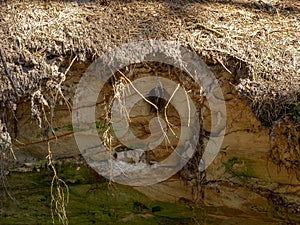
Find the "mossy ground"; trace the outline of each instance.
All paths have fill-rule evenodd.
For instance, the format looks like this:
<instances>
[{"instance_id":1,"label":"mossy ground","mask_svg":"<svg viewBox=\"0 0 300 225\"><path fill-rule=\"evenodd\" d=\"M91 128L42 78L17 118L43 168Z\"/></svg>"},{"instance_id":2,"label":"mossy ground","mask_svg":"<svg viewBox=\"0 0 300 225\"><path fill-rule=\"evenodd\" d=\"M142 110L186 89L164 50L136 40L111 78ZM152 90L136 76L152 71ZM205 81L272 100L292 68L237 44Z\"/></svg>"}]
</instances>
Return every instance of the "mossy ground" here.
<instances>
[{"instance_id":1,"label":"mossy ground","mask_svg":"<svg viewBox=\"0 0 300 225\"><path fill-rule=\"evenodd\" d=\"M176 204L154 201L130 187L116 184L110 185L107 180L98 176L90 169L82 165L76 165L68 163L56 167L60 177L68 184L70 197L67 209L70 224L172 224L193 224L193 218L197 219L193 214L193 210L188 206L180 202ZM10 192L17 200L13 201L6 196L1 195L1 220L0 224L24 224L28 225L41 224L52 224L50 204L51 200L50 189L50 185L52 178L52 171L42 164L38 164L38 172L35 165L35 169L31 172L23 172L11 171L7 178L7 183ZM199 208L198 215L201 215Z\"/></svg>"},{"instance_id":2,"label":"mossy ground","mask_svg":"<svg viewBox=\"0 0 300 225\"><path fill-rule=\"evenodd\" d=\"M126 224L130 225L151 224L174 225L197 224L230 224L234 220L242 220L246 217L236 210L223 207L212 207L196 206L192 202L180 200L176 203L170 203L152 200L131 187L117 184L110 185L107 180L97 175L94 171L82 164L66 163L56 165L59 176L68 184L70 197L67 212L69 224ZM10 192L17 200L15 201L10 200L7 195L3 195L4 191L1 189L1 205L0 212L1 216L0 225L21 225L52 224L50 201L51 203L50 185L53 173L47 166L46 162L32 164L32 172L25 172L11 171L7 178L7 184ZM285 220L278 218L253 218L254 222L259 220L259 224L278 224L272 222L281 222ZM251 218L247 218L248 224L256 224L251 222ZM60 224L57 218L55 218L55 224Z\"/></svg>"}]
</instances>

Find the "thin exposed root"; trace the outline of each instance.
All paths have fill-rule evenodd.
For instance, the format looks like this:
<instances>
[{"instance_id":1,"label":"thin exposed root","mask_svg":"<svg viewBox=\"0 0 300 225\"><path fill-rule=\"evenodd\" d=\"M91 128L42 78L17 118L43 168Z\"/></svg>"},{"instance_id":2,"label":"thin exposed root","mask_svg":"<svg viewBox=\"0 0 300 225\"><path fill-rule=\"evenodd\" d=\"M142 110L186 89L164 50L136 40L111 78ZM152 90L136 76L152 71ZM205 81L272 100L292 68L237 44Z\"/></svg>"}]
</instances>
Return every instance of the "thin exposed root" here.
<instances>
[{"instance_id":1,"label":"thin exposed root","mask_svg":"<svg viewBox=\"0 0 300 225\"><path fill-rule=\"evenodd\" d=\"M58 176L53 159L52 158L52 154L49 140L48 143L48 157L47 155L48 164L51 168L54 174L53 177L51 184L51 212L53 223L54 225L55 223L55 215L57 215L59 219L60 222L64 225L68 225L69 223L67 215L67 211L66 209L69 202L69 188L67 184Z\"/></svg>"}]
</instances>

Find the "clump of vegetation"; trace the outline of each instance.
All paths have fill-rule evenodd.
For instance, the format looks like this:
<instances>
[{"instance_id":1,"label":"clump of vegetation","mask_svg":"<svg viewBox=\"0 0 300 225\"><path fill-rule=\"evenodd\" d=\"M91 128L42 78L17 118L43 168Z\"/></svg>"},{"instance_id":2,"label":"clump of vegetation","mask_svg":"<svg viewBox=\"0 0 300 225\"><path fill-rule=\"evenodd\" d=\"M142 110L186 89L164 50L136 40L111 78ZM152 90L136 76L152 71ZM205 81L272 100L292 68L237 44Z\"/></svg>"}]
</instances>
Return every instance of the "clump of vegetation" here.
<instances>
[{"instance_id":1,"label":"clump of vegetation","mask_svg":"<svg viewBox=\"0 0 300 225\"><path fill-rule=\"evenodd\" d=\"M246 177L255 177L255 174L254 176L251 166L251 162L250 164L249 160L240 158L233 156L235 157L229 158L225 164L224 162L226 171L237 176Z\"/></svg>"}]
</instances>

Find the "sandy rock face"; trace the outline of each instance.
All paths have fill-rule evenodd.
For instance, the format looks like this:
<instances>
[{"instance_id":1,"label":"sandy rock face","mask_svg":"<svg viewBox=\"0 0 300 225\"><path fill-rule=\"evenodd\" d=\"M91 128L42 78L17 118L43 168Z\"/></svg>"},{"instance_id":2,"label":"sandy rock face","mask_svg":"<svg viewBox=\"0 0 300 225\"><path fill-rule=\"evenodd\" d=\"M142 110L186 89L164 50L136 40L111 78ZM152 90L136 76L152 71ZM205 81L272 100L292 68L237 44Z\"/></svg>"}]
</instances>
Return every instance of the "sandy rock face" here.
<instances>
[{"instance_id":1,"label":"sandy rock face","mask_svg":"<svg viewBox=\"0 0 300 225\"><path fill-rule=\"evenodd\" d=\"M272 159L277 151L273 149L287 149L290 140L287 136L288 125L282 124L273 130L274 138L270 137L270 130L262 126L253 113L245 100L238 97L232 84L232 76L219 66L211 66L211 69L217 77L222 88L226 104L227 114L227 121L226 132L222 146L217 156L211 165L207 168L206 175L207 182L204 190L206 203L212 205L224 205L234 208L248 210L253 205L263 208L270 203L269 197L272 193L288 202L292 199L289 196L294 196L295 206L300 196L300 182L292 168L287 171L284 166L274 164ZM31 118L30 103L20 103L18 107L18 135L14 150L19 161L24 162L44 158L47 154L47 144L44 137L44 130L39 128ZM55 158L73 157L80 154L74 138L70 110L65 104L56 106L53 121L53 126L56 136L50 137L53 154ZM140 191L156 199L164 199L168 201L175 201L181 198L193 199L189 185L185 185L175 176L169 181L146 188L136 188ZM149 122L156 114L151 112L151 105L144 101L139 101L130 113L130 128L133 134L142 140L150 136ZM96 113L97 125L100 137L105 127L105 110L109 106L104 102L112 98L111 84L107 83L103 88L103 92L99 95ZM155 150L146 153L145 162L156 162L165 159L172 151L171 146L176 146L178 141L175 135L170 135L169 148L163 143ZM127 75L132 78L138 78L156 75L166 77L170 77L169 68L156 66L148 68L140 65ZM64 92L70 102L82 73L82 68L76 69L76 64L70 72L64 86ZM199 87L189 79L183 79L182 82L189 93L197 93L191 96L196 103L202 101L202 96L198 95ZM180 133L180 118L174 107L170 106L168 110L169 122L174 125L174 131L178 136ZM204 101L203 105L207 108L204 113L203 129L209 132L211 120L208 104ZM114 151L122 149L122 144L116 140L113 140ZM286 152L282 157L287 161L295 151ZM173 77L175 81L181 76L175 73ZM118 153L120 157L124 159L124 153ZM281 156L274 157L279 160ZM297 144L292 147L297 149ZM134 160L139 163L139 158ZM172 133L169 129L168 135Z\"/></svg>"}]
</instances>

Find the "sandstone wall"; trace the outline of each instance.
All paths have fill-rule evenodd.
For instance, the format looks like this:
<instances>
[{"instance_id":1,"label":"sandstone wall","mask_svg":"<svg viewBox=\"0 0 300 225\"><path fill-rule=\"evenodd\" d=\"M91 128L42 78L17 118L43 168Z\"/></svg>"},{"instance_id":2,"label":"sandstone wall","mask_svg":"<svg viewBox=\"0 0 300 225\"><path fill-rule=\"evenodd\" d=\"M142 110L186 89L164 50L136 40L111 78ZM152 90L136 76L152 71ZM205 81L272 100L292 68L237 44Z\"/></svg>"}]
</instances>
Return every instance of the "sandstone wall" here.
<instances>
[{"instance_id":1,"label":"sandstone wall","mask_svg":"<svg viewBox=\"0 0 300 225\"><path fill-rule=\"evenodd\" d=\"M228 74L221 65L211 65L210 68L217 77L222 88L226 103L227 111L227 125L225 138L220 152L212 164L207 168L207 177L208 183L205 189L205 200L207 204L220 205L224 204L235 208L246 207L259 204L262 208L268 205L268 193L283 194L287 202L291 201L296 204L299 210L300 183L294 170L287 171L283 166L275 165L272 161L271 148L285 146L288 140L285 130L288 125L283 124L274 128L275 140L270 137L270 130L262 126L253 113L245 100L238 97L235 91L235 81L238 74ZM18 135L14 145L14 150L20 162L42 159L47 155L47 144L43 136L43 129L38 128L36 122L31 119L30 105L27 101L18 105ZM80 154L73 136L70 109L63 103L56 106L53 126L57 137L51 137L52 152L55 158L73 157ZM183 197L188 199L192 199L190 187L184 185L176 176L168 181L146 188L136 188L154 198L162 200L175 201ZM149 104L140 101L132 115L135 134L141 138L149 136L149 129L144 118L151 118ZM129 72L130 77L138 78L154 75L170 77L170 68L155 66L151 68L139 65ZM65 96L71 101L73 93L86 65L75 65L70 72L64 87ZM105 99L109 98L111 90L109 83L103 88L104 92L100 95L96 114L100 122L105 116L103 112L106 106ZM198 90L198 86L189 79L182 79L187 90ZM162 150L152 154L156 160L164 157L170 153L161 145ZM210 113L207 109L204 119L204 129L209 130L210 124ZM170 114L174 124L180 125L178 115L171 109ZM182 74L173 70L173 80L179 79ZM194 101L201 102L201 96L197 95L192 96ZM170 141L176 145L175 138Z\"/></svg>"}]
</instances>

